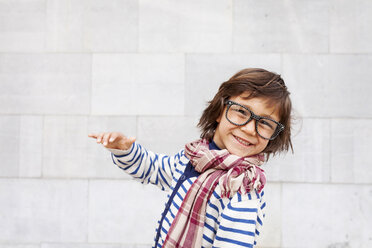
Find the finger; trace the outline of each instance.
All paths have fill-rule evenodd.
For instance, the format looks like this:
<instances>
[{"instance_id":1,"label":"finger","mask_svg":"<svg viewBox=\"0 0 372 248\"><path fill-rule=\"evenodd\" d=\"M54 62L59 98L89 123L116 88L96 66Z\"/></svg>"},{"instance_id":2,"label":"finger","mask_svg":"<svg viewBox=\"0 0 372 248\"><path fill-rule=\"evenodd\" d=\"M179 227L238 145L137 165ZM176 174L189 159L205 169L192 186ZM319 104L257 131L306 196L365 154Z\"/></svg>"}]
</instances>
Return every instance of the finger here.
<instances>
[{"instance_id":1,"label":"finger","mask_svg":"<svg viewBox=\"0 0 372 248\"><path fill-rule=\"evenodd\" d=\"M104 146L106 146L108 143L108 141L111 135L111 133L105 133L104 137L103 135L103 140L102 141Z\"/></svg>"},{"instance_id":2,"label":"finger","mask_svg":"<svg viewBox=\"0 0 372 248\"><path fill-rule=\"evenodd\" d=\"M109 142L110 143L114 142L118 136L118 134L116 133L112 133L110 137Z\"/></svg>"},{"instance_id":3,"label":"finger","mask_svg":"<svg viewBox=\"0 0 372 248\"><path fill-rule=\"evenodd\" d=\"M131 145L136 141L136 137L130 137L128 140L128 144Z\"/></svg>"},{"instance_id":4,"label":"finger","mask_svg":"<svg viewBox=\"0 0 372 248\"><path fill-rule=\"evenodd\" d=\"M89 136L87 137L96 138L97 138L97 134L93 133L91 133L87 135Z\"/></svg>"},{"instance_id":5,"label":"finger","mask_svg":"<svg viewBox=\"0 0 372 248\"><path fill-rule=\"evenodd\" d=\"M104 131L103 133L100 133L97 138L97 143L102 143L103 136L105 135Z\"/></svg>"}]
</instances>

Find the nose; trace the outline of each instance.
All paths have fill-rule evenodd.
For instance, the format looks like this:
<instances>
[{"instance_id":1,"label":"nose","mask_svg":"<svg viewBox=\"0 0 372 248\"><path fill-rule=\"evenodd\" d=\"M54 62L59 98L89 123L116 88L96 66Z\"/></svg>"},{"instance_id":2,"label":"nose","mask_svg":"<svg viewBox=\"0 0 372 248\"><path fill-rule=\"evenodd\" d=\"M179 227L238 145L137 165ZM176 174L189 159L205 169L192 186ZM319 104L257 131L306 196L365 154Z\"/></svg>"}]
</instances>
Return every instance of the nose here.
<instances>
[{"instance_id":1,"label":"nose","mask_svg":"<svg viewBox=\"0 0 372 248\"><path fill-rule=\"evenodd\" d=\"M246 125L242 126L241 127L242 130L247 133L253 136L257 135L256 134L256 125L255 127L256 123L255 124L256 120L253 119L249 121Z\"/></svg>"}]
</instances>

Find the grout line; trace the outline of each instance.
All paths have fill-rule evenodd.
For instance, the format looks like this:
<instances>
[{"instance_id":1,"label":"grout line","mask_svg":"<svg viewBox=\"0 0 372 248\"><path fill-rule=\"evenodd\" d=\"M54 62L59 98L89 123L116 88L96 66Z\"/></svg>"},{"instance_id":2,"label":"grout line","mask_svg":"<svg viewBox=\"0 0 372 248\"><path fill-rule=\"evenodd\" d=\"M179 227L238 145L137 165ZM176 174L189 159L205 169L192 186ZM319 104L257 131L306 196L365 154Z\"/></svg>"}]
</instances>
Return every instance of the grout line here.
<instances>
[{"instance_id":1,"label":"grout line","mask_svg":"<svg viewBox=\"0 0 372 248\"><path fill-rule=\"evenodd\" d=\"M232 17L231 24L231 46L230 53L233 54L234 54L234 36L235 32L234 28L235 20L235 11L234 7L235 7L234 1L236 0L231 0L231 19Z\"/></svg>"},{"instance_id":2,"label":"grout line","mask_svg":"<svg viewBox=\"0 0 372 248\"><path fill-rule=\"evenodd\" d=\"M259 52L255 51L249 52L245 51L241 52L190 52L190 54L205 55L232 55L236 54L243 55L250 55L254 54L259 55L266 55L279 54L292 55L315 56L320 55L337 56L341 55L344 56L371 56L372 52L349 52L351 53L343 52L335 52L331 53L325 52L291 52L275 51ZM145 53L140 52L122 51L118 52L102 51L51 51L41 50L39 51L29 51L31 52L23 51L0 51L0 55L7 54L16 55L23 54L27 55L32 54L49 54L47 55L54 54L93 54L91 53L100 54L136 54L134 55L143 54L157 55L160 54L178 54L181 52L160 51L162 52L143 52Z\"/></svg>"},{"instance_id":3,"label":"grout line","mask_svg":"<svg viewBox=\"0 0 372 248\"><path fill-rule=\"evenodd\" d=\"M84 181L88 180L99 181L135 181L134 179L130 178L86 178L68 177L0 177L0 181L13 180L19 181L22 180L43 180L48 181L46 180L55 181Z\"/></svg>"},{"instance_id":4,"label":"grout line","mask_svg":"<svg viewBox=\"0 0 372 248\"><path fill-rule=\"evenodd\" d=\"M186 114L184 115L180 114L174 115L176 114L148 114L150 115L142 114L88 114L90 113L84 114L66 114L62 113L62 114L55 113L51 114L45 113L0 113L0 117L3 116L38 116L42 117L46 116L53 117L103 117L101 118L110 117L114 118L133 117L171 117L177 118L180 117L197 117L200 115L192 114ZM318 120L353 120L368 121L372 120L372 116L370 117L346 117L348 116L335 117L329 116L331 117L311 116L299 116L302 118L300 119L309 120L313 119Z\"/></svg>"},{"instance_id":5,"label":"grout line","mask_svg":"<svg viewBox=\"0 0 372 248\"><path fill-rule=\"evenodd\" d=\"M135 132L136 142L138 137L139 131L138 133L139 127L139 121L140 117L141 116L137 115L136 115L135 119L136 118L135 128Z\"/></svg>"},{"instance_id":6,"label":"grout line","mask_svg":"<svg viewBox=\"0 0 372 248\"><path fill-rule=\"evenodd\" d=\"M44 20L44 50L47 51L48 49L48 0L44 0L44 4L45 10L44 15L45 13ZM43 51L42 53L44 53Z\"/></svg>"},{"instance_id":7,"label":"grout line","mask_svg":"<svg viewBox=\"0 0 372 248\"><path fill-rule=\"evenodd\" d=\"M282 209L283 211L283 183L280 183L280 197L281 195L280 200L280 224L281 228L280 229L280 241L279 243L281 248L283 245L283 220L282 218L283 214Z\"/></svg>"},{"instance_id":8,"label":"grout line","mask_svg":"<svg viewBox=\"0 0 372 248\"><path fill-rule=\"evenodd\" d=\"M184 69L183 76L183 113L182 117L185 117L187 113L188 112L186 107L187 105L187 98L188 94L187 89L187 60L188 54L186 53L184 53L184 66L183 71Z\"/></svg>"},{"instance_id":9,"label":"grout line","mask_svg":"<svg viewBox=\"0 0 372 248\"><path fill-rule=\"evenodd\" d=\"M330 184L334 183L332 181L332 166L333 168L332 161L332 145L333 147L332 140L332 127L333 121L334 120L330 119L329 130L329 162L328 160L329 164L329 175L328 179Z\"/></svg>"},{"instance_id":10,"label":"grout line","mask_svg":"<svg viewBox=\"0 0 372 248\"><path fill-rule=\"evenodd\" d=\"M285 75L284 68L284 54L282 53L280 53L280 73L281 75Z\"/></svg>"},{"instance_id":11,"label":"grout line","mask_svg":"<svg viewBox=\"0 0 372 248\"><path fill-rule=\"evenodd\" d=\"M89 224L90 214L90 207L89 209L90 203L90 181L92 180L88 179L87 182L87 215L86 236L86 241L84 242L89 243L89 234L90 228Z\"/></svg>"},{"instance_id":12,"label":"grout line","mask_svg":"<svg viewBox=\"0 0 372 248\"><path fill-rule=\"evenodd\" d=\"M140 5L140 0L137 0L137 39L136 54L141 54L140 51L140 7L141 3Z\"/></svg>"},{"instance_id":13,"label":"grout line","mask_svg":"<svg viewBox=\"0 0 372 248\"><path fill-rule=\"evenodd\" d=\"M89 102L89 107L88 114L89 112L88 116L91 116L92 114L92 108L93 100L92 102L93 98L92 96L93 90L93 65L94 53L91 53L90 62L90 85Z\"/></svg>"},{"instance_id":14,"label":"grout line","mask_svg":"<svg viewBox=\"0 0 372 248\"><path fill-rule=\"evenodd\" d=\"M43 175L44 169L44 151L45 153L44 149L45 127L45 115L42 115L42 127L41 131L42 129L41 146L41 162L40 171L41 169L40 174L40 178L42 178L45 176Z\"/></svg>"},{"instance_id":15,"label":"grout line","mask_svg":"<svg viewBox=\"0 0 372 248\"><path fill-rule=\"evenodd\" d=\"M103 181L135 181L134 179L130 178L104 178L92 177L86 178L72 177L0 177L0 181L4 180L46 180L65 181L69 180L70 181L82 181L86 180ZM331 182L333 183L325 182L306 182L284 181L270 181L267 183L272 184L284 184L282 183L288 184L301 185L299 184L306 185L326 185L330 186L334 185L357 186L372 186L372 182L367 183L349 182Z\"/></svg>"},{"instance_id":16,"label":"grout line","mask_svg":"<svg viewBox=\"0 0 372 248\"><path fill-rule=\"evenodd\" d=\"M332 17L331 19L332 4L333 3L329 2L330 5L328 7L328 44L327 51L328 49L328 54L334 54L332 53L331 52L331 21Z\"/></svg>"}]
</instances>

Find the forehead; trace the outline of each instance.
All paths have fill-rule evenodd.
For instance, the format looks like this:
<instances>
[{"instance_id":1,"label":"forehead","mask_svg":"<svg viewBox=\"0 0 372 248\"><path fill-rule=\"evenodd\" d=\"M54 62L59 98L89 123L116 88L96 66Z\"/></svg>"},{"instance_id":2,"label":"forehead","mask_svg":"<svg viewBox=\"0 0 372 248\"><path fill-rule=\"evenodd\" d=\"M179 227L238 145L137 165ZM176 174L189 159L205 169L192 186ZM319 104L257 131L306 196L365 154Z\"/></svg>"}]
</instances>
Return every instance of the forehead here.
<instances>
[{"instance_id":1,"label":"forehead","mask_svg":"<svg viewBox=\"0 0 372 248\"><path fill-rule=\"evenodd\" d=\"M257 115L268 117L277 121L279 121L279 111L278 107L274 104L269 104L269 100L268 98L260 97L255 97L249 98L249 93L244 93L240 95L232 97L229 99L240 104L247 107Z\"/></svg>"}]
</instances>

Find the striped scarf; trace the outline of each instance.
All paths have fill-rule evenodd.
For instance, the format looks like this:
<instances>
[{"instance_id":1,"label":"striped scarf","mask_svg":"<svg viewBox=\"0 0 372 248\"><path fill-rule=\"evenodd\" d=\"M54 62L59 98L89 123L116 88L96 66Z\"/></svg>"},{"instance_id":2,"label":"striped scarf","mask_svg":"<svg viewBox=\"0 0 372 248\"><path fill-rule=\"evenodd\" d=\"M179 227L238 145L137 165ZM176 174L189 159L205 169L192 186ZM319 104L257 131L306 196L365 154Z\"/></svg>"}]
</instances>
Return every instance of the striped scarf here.
<instances>
[{"instance_id":1,"label":"striped scarf","mask_svg":"<svg viewBox=\"0 0 372 248\"><path fill-rule=\"evenodd\" d=\"M251 191L255 189L260 193L266 182L265 172L259 166L263 163L264 159L263 154L246 157L240 157L229 153L226 149L220 150L210 150L208 141L204 139L185 144L185 155L200 174L187 193L171 226L164 242L163 247L172 247L182 248L201 247L206 210L208 200L218 183L222 193L220 197L228 197L232 196L237 192L243 194Z\"/></svg>"}]
</instances>

